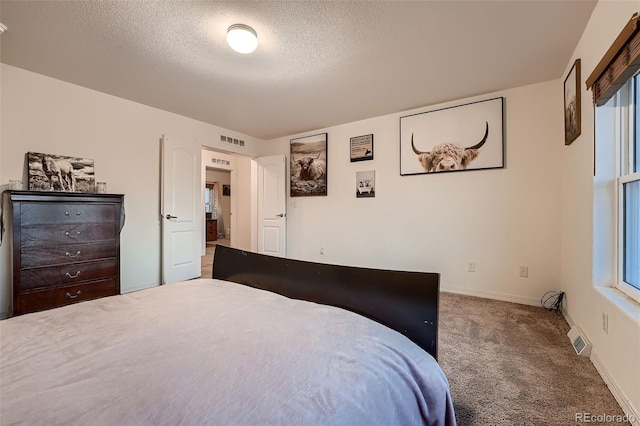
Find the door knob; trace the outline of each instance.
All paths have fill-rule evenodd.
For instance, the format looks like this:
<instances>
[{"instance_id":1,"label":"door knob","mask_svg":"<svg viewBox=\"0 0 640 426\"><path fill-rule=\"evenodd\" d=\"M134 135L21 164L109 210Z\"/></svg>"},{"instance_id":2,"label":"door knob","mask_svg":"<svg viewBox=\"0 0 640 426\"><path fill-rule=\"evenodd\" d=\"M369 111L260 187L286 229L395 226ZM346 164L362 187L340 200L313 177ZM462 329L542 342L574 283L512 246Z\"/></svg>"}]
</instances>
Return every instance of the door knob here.
<instances>
[{"instance_id":1,"label":"door knob","mask_svg":"<svg viewBox=\"0 0 640 426\"><path fill-rule=\"evenodd\" d=\"M166 219L177 219L177 216L172 216L174 215L167 214L166 217Z\"/></svg>"},{"instance_id":2,"label":"door knob","mask_svg":"<svg viewBox=\"0 0 640 426\"><path fill-rule=\"evenodd\" d=\"M281 214L277 214L276 217L284 217L285 214L283 213L279 213Z\"/></svg>"}]
</instances>

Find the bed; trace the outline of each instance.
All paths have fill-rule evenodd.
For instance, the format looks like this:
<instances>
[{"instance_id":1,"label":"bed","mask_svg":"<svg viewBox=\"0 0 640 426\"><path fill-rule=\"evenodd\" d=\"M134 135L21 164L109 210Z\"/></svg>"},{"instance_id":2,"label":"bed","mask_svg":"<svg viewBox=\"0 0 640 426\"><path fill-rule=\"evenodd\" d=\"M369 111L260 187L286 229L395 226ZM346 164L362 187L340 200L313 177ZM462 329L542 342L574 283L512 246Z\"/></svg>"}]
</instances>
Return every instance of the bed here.
<instances>
[{"instance_id":1,"label":"bed","mask_svg":"<svg viewBox=\"0 0 640 426\"><path fill-rule=\"evenodd\" d=\"M362 425L456 425L447 379L435 360L437 353L437 310L438 274L388 271L319 264L271 257L220 246L216 248L212 278L187 281L11 318L0 322L0 424L185 425Z\"/></svg>"}]
</instances>

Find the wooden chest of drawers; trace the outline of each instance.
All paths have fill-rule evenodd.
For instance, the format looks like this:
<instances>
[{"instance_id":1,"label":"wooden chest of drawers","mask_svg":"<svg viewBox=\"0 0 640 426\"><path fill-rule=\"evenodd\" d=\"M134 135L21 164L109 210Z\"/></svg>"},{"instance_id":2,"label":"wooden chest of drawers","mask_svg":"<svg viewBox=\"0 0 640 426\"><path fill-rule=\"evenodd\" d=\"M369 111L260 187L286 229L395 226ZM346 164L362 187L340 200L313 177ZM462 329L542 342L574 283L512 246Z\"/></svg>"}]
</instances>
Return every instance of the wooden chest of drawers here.
<instances>
[{"instance_id":1,"label":"wooden chest of drawers","mask_svg":"<svg viewBox=\"0 0 640 426\"><path fill-rule=\"evenodd\" d=\"M120 232L124 222L123 195L10 191L13 226L13 315L19 315L120 293Z\"/></svg>"},{"instance_id":2,"label":"wooden chest of drawers","mask_svg":"<svg viewBox=\"0 0 640 426\"><path fill-rule=\"evenodd\" d=\"M216 241L217 239L217 220L213 219L210 219L206 221L206 241Z\"/></svg>"}]
</instances>

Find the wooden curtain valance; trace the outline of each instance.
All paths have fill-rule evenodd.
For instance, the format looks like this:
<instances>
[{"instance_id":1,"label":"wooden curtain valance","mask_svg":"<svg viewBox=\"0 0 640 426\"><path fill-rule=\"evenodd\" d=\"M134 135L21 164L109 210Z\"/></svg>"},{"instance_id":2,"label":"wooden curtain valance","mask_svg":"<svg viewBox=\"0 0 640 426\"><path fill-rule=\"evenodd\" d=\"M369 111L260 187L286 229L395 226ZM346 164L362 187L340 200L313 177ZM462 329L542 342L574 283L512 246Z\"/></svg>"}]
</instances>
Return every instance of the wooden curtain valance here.
<instances>
[{"instance_id":1,"label":"wooden curtain valance","mask_svg":"<svg viewBox=\"0 0 640 426\"><path fill-rule=\"evenodd\" d=\"M640 31L639 14L635 13L600 61L586 81L586 85L587 89L592 89L594 105L603 106L640 68Z\"/></svg>"}]
</instances>

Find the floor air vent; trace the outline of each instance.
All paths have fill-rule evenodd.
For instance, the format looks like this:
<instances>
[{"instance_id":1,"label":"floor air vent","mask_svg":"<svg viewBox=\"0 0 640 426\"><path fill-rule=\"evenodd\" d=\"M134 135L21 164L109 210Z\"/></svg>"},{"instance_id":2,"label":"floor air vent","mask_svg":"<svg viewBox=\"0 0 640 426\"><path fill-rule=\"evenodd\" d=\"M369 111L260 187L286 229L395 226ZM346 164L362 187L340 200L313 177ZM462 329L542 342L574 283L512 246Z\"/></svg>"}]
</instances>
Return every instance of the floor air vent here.
<instances>
[{"instance_id":1,"label":"floor air vent","mask_svg":"<svg viewBox=\"0 0 640 426\"><path fill-rule=\"evenodd\" d=\"M568 333L568 336L576 353L579 355L589 357L591 349L591 345L586 339L577 327L572 327Z\"/></svg>"}]
</instances>

